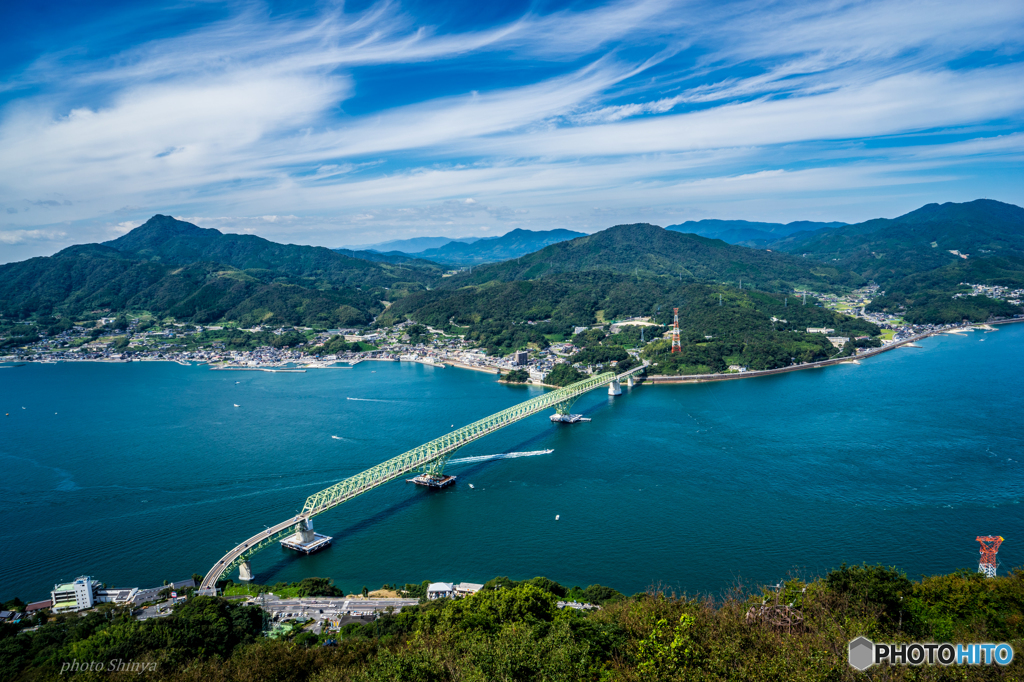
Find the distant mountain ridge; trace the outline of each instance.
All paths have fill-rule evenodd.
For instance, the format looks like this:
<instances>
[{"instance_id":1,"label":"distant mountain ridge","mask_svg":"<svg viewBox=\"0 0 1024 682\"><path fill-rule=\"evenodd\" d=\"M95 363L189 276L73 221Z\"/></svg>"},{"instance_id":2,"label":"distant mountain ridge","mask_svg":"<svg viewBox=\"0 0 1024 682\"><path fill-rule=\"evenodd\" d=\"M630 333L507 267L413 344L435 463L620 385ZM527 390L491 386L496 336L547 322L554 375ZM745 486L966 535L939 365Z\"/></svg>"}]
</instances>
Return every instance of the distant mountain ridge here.
<instances>
[{"instance_id":1,"label":"distant mountain ridge","mask_svg":"<svg viewBox=\"0 0 1024 682\"><path fill-rule=\"evenodd\" d=\"M494 237L474 237L476 236L454 238L450 237L432 237L428 236L394 240L371 244L345 246L334 249L340 251L344 250L359 251L375 251L383 253L399 252L407 254L419 253L429 249L439 248L449 243L454 242L472 243L481 239L488 239Z\"/></svg>"},{"instance_id":2,"label":"distant mountain ridge","mask_svg":"<svg viewBox=\"0 0 1024 682\"><path fill-rule=\"evenodd\" d=\"M796 221L787 224L736 220L705 219L698 221L687 221L681 224L666 226L666 230L697 234L706 237L720 239L728 243L756 247L799 232L811 232L843 226L847 223L835 222Z\"/></svg>"},{"instance_id":3,"label":"distant mountain ridge","mask_svg":"<svg viewBox=\"0 0 1024 682\"><path fill-rule=\"evenodd\" d=\"M730 282L738 284L740 280L766 288L778 288L787 283L815 284L827 288L844 279L842 274L811 267L807 262L789 255L752 249L689 233L675 232L650 224L616 225L593 234L554 244L516 259L477 267L472 272L448 279L439 286L446 287L497 280L505 281L538 279L565 273L595 271L647 277L667 276L695 282Z\"/></svg>"},{"instance_id":4,"label":"distant mountain ridge","mask_svg":"<svg viewBox=\"0 0 1024 682\"><path fill-rule=\"evenodd\" d=\"M534 231L522 229L515 229L499 237L480 239L472 243L451 242L439 248L431 249L415 254L419 257L440 263L469 265L497 262L523 256L553 244L584 236L584 233L563 229L557 229L546 231Z\"/></svg>"}]
</instances>

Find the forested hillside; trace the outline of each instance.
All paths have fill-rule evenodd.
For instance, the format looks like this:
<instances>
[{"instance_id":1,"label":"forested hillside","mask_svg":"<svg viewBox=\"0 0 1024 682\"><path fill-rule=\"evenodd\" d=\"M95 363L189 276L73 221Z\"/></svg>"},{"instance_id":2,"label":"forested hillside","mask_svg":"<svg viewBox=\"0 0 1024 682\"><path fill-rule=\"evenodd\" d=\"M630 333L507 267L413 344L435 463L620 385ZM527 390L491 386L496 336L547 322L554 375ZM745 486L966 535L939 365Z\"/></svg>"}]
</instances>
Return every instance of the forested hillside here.
<instances>
[{"instance_id":1,"label":"forested hillside","mask_svg":"<svg viewBox=\"0 0 1024 682\"><path fill-rule=\"evenodd\" d=\"M203 262L219 263L246 271L266 271L289 277L301 278L310 283L359 287L388 286L397 281L433 282L440 273L440 268L432 263L418 263L413 267L384 262L372 262L362 258L356 258L322 247L280 244L252 235L225 234L213 229L203 228L168 216L156 215L143 225L116 239L103 244L136 258L182 265Z\"/></svg>"},{"instance_id":2,"label":"forested hillside","mask_svg":"<svg viewBox=\"0 0 1024 682\"><path fill-rule=\"evenodd\" d=\"M991 200L977 200L966 203L931 204L894 219L882 219L811 233L800 233L772 243L770 247L853 272L880 285L887 295L875 302L873 309L904 313L909 321L935 323L958 322L962 319L983 320L992 315L1011 315L1021 312L1018 307L991 300L966 301L953 295L966 291L961 282L1024 288L1024 208Z\"/></svg>"},{"instance_id":3,"label":"forested hillside","mask_svg":"<svg viewBox=\"0 0 1024 682\"><path fill-rule=\"evenodd\" d=\"M680 307L680 322L687 348L692 345L701 358L716 358L712 361L692 362L724 370L724 359L733 355L735 362L760 369L789 365L793 357L807 361L827 358L835 351L821 334L806 335L806 327L830 327L850 336L879 334L876 325L830 311L812 303L804 305L793 295L769 293L652 277L637 278L605 272L588 272L557 275L530 281L493 281L480 285L413 293L395 303L379 320L385 324L409 318L441 328L451 325L463 328L467 336L493 353L504 354L530 343L543 348L553 339L569 339L574 327L635 316L649 316L660 325L671 324L673 307Z\"/></svg>"},{"instance_id":4,"label":"forested hillside","mask_svg":"<svg viewBox=\"0 0 1024 682\"><path fill-rule=\"evenodd\" d=\"M437 327L462 326L468 337L495 353L505 353L529 343L544 348L552 339L569 338L574 327L636 316L651 316L661 324L670 323L672 307L679 307L682 327L701 342L700 361L691 364L724 369L725 357L759 368L789 365L793 358L823 359L829 356L831 345L820 335L803 340L807 326L854 327L859 335L877 335L879 329L813 305L794 308L793 287L802 286L827 291L858 281L855 276L784 254L755 250L689 234L671 232L652 225L620 225L595 234L556 244L515 260L480 267L444 280L431 291L415 292L395 303L379 320L386 325L409 318ZM705 334L716 337L709 349ZM788 322L775 323L770 319L774 315ZM673 367L668 361L658 367Z\"/></svg>"},{"instance_id":5,"label":"forested hillside","mask_svg":"<svg viewBox=\"0 0 1024 682\"><path fill-rule=\"evenodd\" d=\"M439 266L418 261L410 266L351 258L324 248L276 244L254 236L227 235L160 215L112 242L71 247L51 256L0 265L0 315L21 319L33 315L77 315L96 309L118 312L139 310L199 323L232 321L244 324L274 324L326 326L368 324L383 308L384 286L394 290L390 295L421 288L439 278Z\"/></svg>"},{"instance_id":6,"label":"forested hillside","mask_svg":"<svg viewBox=\"0 0 1024 682\"><path fill-rule=\"evenodd\" d=\"M1024 208L991 200L978 200L967 203L930 204L895 219L879 219L809 234L801 234L773 243L772 248L835 264L839 267L851 270L884 286L909 275L934 269L964 260L955 251L975 259L998 257L1024 258Z\"/></svg>"},{"instance_id":7,"label":"forested hillside","mask_svg":"<svg viewBox=\"0 0 1024 682\"><path fill-rule=\"evenodd\" d=\"M784 292L792 290L794 286L809 286L823 291L859 285L864 281L850 273L834 267L813 263L785 254L734 246L719 240L669 231L655 225L636 224L615 226L591 235L556 244L517 259L475 268L471 272L446 280L441 286L447 288L501 281L541 279L561 274L594 272L631 275L635 278L664 277L686 282L723 282L738 286L741 281L760 290Z\"/></svg>"},{"instance_id":8,"label":"forested hillside","mask_svg":"<svg viewBox=\"0 0 1024 682\"><path fill-rule=\"evenodd\" d=\"M790 579L776 589L735 589L721 596L679 595L655 588L629 597L601 585L568 588L544 577L519 581L501 577L489 581L479 593L462 599L440 599L384 615L374 622L346 624L340 631L318 635L302 629L303 622L290 621L291 631L264 637L259 608L217 598L193 596L169 616L140 622L108 603L83 616L68 614L46 620L36 632L19 632L19 626L0 623L0 678L13 682L78 677L85 679L194 681L263 680L333 682L447 682L466 681L576 682L606 680L633 682L745 680L778 682L793 680L1020 680L1024 674L1024 662L1018 653L1010 665L880 665L860 674L847 661L848 642L863 635L877 642L1010 642L1018 652L1024 632L1024 574L1016 571L990 580L972 570L912 580L892 567L843 565L817 580ZM73 660L147 663L149 671L142 675L134 671L60 674ZM600 608L584 611L557 607L560 599L580 599Z\"/></svg>"}]
</instances>

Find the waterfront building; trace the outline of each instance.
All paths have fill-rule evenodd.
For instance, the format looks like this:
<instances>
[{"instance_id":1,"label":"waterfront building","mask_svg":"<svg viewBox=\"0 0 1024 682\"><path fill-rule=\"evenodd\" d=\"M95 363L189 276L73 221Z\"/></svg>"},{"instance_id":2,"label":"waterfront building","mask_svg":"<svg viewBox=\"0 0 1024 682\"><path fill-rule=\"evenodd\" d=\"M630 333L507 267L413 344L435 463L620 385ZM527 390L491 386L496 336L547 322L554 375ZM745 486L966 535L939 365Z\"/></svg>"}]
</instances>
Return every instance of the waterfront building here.
<instances>
[{"instance_id":1,"label":"waterfront building","mask_svg":"<svg viewBox=\"0 0 1024 682\"><path fill-rule=\"evenodd\" d=\"M97 600L97 593L100 585L90 576L81 576L71 583L56 584L51 594L52 610L56 613L71 611L78 611L93 607Z\"/></svg>"},{"instance_id":2,"label":"waterfront building","mask_svg":"<svg viewBox=\"0 0 1024 682\"><path fill-rule=\"evenodd\" d=\"M454 585L454 592L456 596L464 597L474 594L482 589L483 585L464 582Z\"/></svg>"},{"instance_id":3,"label":"waterfront building","mask_svg":"<svg viewBox=\"0 0 1024 682\"><path fill-rule=\"evenodd\" d=\"M440 598L449 598L454 596L455 590L454 586L451 583L431 583L427 589L427 598L430 600L434 600Z\"/></svg>"},{"instance_id":4,"label":"waterfront building","mask_svg":"<svg viewBox=\"0 0 1024 682\"><path fill-rule=\"evenodd\" d=\"M44 600L42 601L34 602L27 605L25 609L27 614L31 614L38 610L51 608L52 602L49 600Z\"/></svg>"}]
</instances>

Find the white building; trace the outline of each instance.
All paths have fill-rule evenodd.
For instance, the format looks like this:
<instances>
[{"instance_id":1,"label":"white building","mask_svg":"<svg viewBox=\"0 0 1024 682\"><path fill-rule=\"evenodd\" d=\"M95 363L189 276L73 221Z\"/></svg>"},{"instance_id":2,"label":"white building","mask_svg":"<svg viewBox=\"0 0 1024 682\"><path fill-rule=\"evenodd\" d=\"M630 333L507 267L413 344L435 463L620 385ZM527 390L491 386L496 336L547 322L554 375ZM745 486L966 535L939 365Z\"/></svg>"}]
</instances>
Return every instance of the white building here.
<instances>
[{"instance_id":1,"label":"white building","mask_svg":"<svg viewBox=\"0 0 1024 682\"><path fill-rule=\"evenodd\" d=\"M848 341L849 341L849 337L827 337L830 342L837 348L843 348Z\"/></svg>"},{"instance_id":2,"label":"white building","mask_svg":"<svg viewBox=\"0 0 1024 682\"><path fill-rule=\"evenodd\" d=\"M464 597L475 593L479 591L483 588L483 584L475 584L462 582L454 586L454 592L456 596Z\"/></svg>"},{"instance_id":3,"label":"white building","mask_svg":"<svg viewBox=\"0 0 1024 682\"><path fill-rule=\"evenodd\" d=\"M427 598L430 600L434 600L440 598L449 598L454 596L455 590L454 585L447 583L440 582L430 584L427 589Z\"/></svg>"},{"instance_id":4,"label":"white building","mask_svg":"<svg viewBox=\"0 0 1024 682\"><path fill-rule=\"evenodd\" d=\"M106 603L129 604L133 603L139 591L138 588L101 588L96 591L95 603Z\"/></svg>"},{"instance_id":5,"label":"white building","mask_svg":"<svg viewBox=\"0 0 1024 682\"><path fill-rule=\"evenodd\" d=\"M51 594L52 609L54 613L70 611L78 611L93 607L97 600L97 593L100 585L90 576L81 576L70 583L56 584Z\"/></svg>"},{"instance_id":6,"label":"white building","mask_svg":"<svg viewBox=\"0 0 1024 682\"><path fill-rule=\"evenodd\" d=\"M830 334L835 332L835 330L830 328L807 328L807 333L815 333Z\"/></svg>"}]
</instances>

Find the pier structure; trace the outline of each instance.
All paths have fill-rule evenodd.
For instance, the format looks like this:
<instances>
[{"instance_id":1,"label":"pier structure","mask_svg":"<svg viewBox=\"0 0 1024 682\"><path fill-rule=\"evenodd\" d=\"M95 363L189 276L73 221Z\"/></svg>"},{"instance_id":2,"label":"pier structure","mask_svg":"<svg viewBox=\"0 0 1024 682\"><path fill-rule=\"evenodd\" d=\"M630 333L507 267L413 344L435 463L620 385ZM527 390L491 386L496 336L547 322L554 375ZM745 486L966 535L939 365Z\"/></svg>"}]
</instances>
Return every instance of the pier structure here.
<instances>
[{"instance_id":1,"label":"pier structure","mask_svg":"<svg viewBox=\"0 0 1024 682\"><path fill-rule=\"evenodd\" d=\"M416 472L429 478L442 479L444 466L456 451L467 444L514 423L548 409L556 409L553 420L570 422L590 420L577 415L568 415L572 404L585 393L613 382L620 382L644 371L647 363L622 373L607 372L587 378L565 387L538 396L437 438L342 481L308 497L301 511L294 516L262 531L227 552L206 574L199 588L207 594L215 590L217 581L237 567L252 580L251 557L260 550L288 538L280 545L301 551L324 538L329 545L331 538L313 533L312 518L356 497L398 478Z\"/></svg>"}]
</instances>

